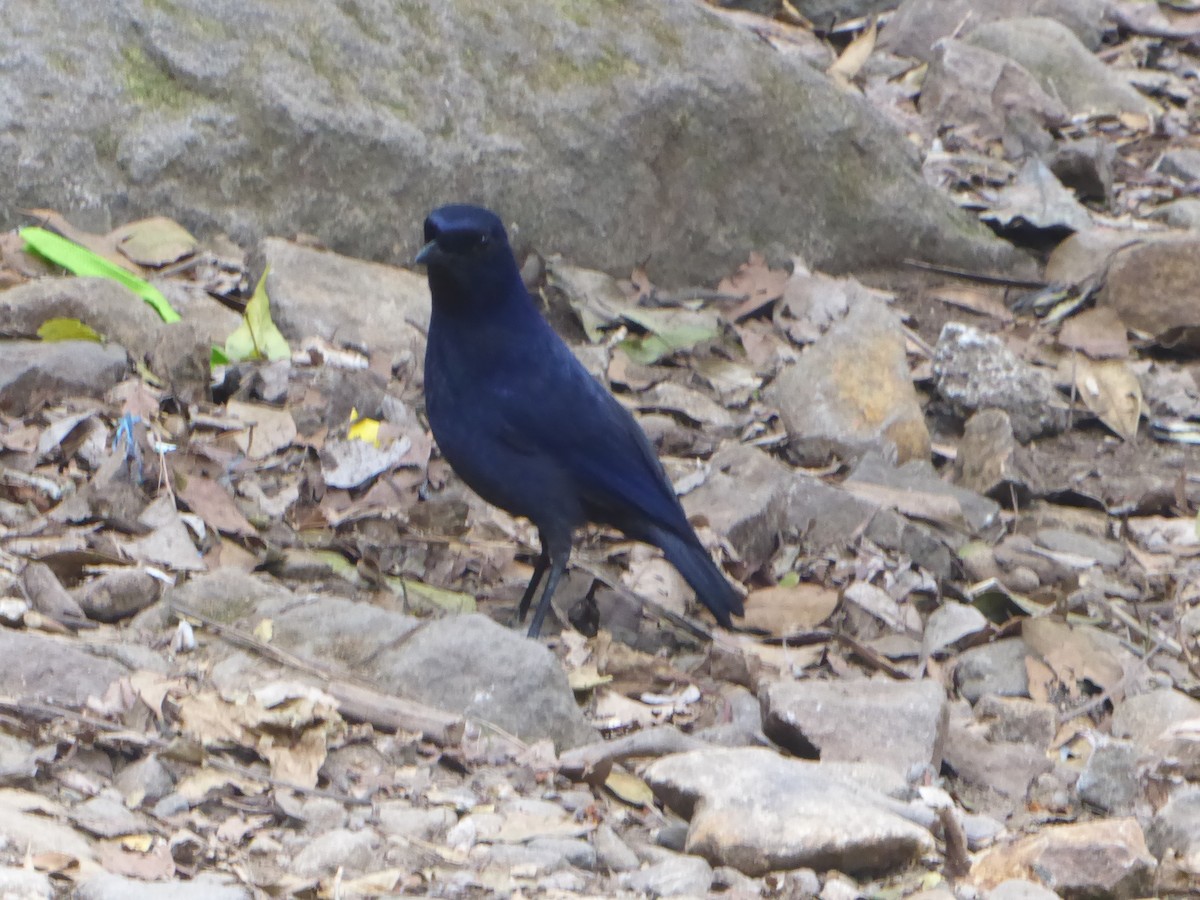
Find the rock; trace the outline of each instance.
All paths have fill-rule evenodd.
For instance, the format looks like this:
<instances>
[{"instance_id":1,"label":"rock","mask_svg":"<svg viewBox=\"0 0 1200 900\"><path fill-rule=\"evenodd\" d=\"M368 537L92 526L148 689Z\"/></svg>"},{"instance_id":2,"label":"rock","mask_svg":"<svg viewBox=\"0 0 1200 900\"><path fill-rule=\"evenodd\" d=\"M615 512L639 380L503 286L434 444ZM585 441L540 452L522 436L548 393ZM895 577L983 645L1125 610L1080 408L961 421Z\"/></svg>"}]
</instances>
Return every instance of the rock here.
<instances>
[{"instance_id":1,"label":"rock","mask_svg":"<svg viewBox=\"0 0 1200 900\"><path fill-rule=\"evenodd\" d=\"M1171 177L1177 178L1187 183L1192 183L1200 181L1200 150L1184 147L1171 147L1164 152L1156 167L1158 171Z\"/></svg>"},{"instance_id":2,"label":"rock","mask_svg":"<svg viewBox=\"0 0 1200 900\"><path fill-rule=\"evenodd\" d=\"M641 862L636 854L616 833L609 824L601 822L597 827L592 837L597 856L597 865L599 869L614 872L623 872L636 870Z\"/></svg>"},{"instance_id":3,"label":"rock","mask_svg":"<svg viewBox=\"0 0 1200 900\"><path fill-rule=\"evenodd\" d=\"M239 326L240 316L201 291L199 301L186 291L181 295L172 291L169 299L184 321L168 324L141 298L113 279L94 277L42 277L0 292L0 321L4 321L6 335L34 339L38 329L49 317L78 319L91 327L105 339L124 348L135 361L144 361L159 375L175 381L190 374L201 378L207 388L207 366L212 344L223 345L227 337Z\"/></svg>"},{"instance_id":4,"label":"rock","mask_svg":"<svg viewBox=\"0 0 1200 900\"><path fill-rule=\"evenodd\" d=\"M986 894L986 900L1059 900L1059 895L1037 883L1021 879L1010 879L1000 883Z\"/></svg>"},{"instance_id":5,"label":"rock","mask_svg":"<svg viewBox=\"0 0 1200 900\"><path fill-rule=\"evenodd\" d=\"M548 852L552 853L567 864L588 871L596 870L597 860L597 852L591 844L584 840L565 838L534 838L525 845L529 849L536 852Z\"/></svg>"},{"instance_id":6,"label":"rock","mask_svg":"<svg viewBox=\"0 0 1200 900\"><path fill-rule=\"evenodd\" d=\"M83 860L92 860L95 856L90 843L79 831L53 820L50 816L65 816L65 811L58 804L26 791L11 789L0 789L0 847L20 847L20 852L35 855L43 853L60 853Z\"/></svg>"},{"instance_id":7,"label":"rock","mask_svg":"<svg viewBox=\"0 0 1200 900\"><path fill-rule=\"evenodd\" d=\"M1028 677L1025 660L1030 651L1021 638L1008 638L991 643L968 649L959 656L954 671L954 682L961 696L973 704L986 694L995 694L1003 696L1028 696Z\"/></svg>"},{"instance_id":8,"label":"rock","mask_svg":"<svg viewBox=\"0 0 1200 900\"><path fill-rule=\"evenodd\" d=\"M1039 584L1049 585L1057 584L1074 577L1075 571L1070 565L1039 552L1030 538L1022 534L1010 534L998 543L994 549L995 559L1005 571L1012 571L1022 566L1035 572Z\"/></svg>"},{"instance_id":9,"label":"rock","mask_svg":"<svg viewBox=\"0 0 1200 900\"><path fill-rule=\"evenodd\" d=\"M100 795L89 799L70 810L70 818L79 827L98 837L111 838L148 831L148 823L140 816L127 809L121 801L110 796Z\"/></svg>"},{"instance_id":10,"label":"rock","mask_svg":"<svg viewBox=\"0 0 1200 900\"><path fill-rule=\"evenodd\" d=\"M1092 536L1064 529L1052 528L1039 529L1035 536L1036 544L1048 550L1094 560L1099 565L1114 568L1118 567L1125 561L1125 550L1123 545L1116 541Z\"/></svg>"},{"instance_id":11,"label":"rock","mask_svg":"<svg viewBox=\"0 0 1200 900\"><path fill-rule=\"evenodd\" d=\"M88 617L94 620L111 623L127 618L148 607L158 600L162 589L162 582L140 567L110 572L86 583L82 588L75 591L75 599Z\"/></svg>"},{"instance_id":12,"label":"rock","mask_svg":"<svg viewBox=\"0 0 1200 900\"><path fill-rule=\"evenodd\" d=\"M1163 688L1128 697L1115 708L1111 726L1112 736L1128 738L1141 747L1149 747L1171 726L1190 719L1200 718L1200 702L1179 691L1169 688Z\"/></svg>"},{"instance_id":13,"label":"rock","mask_svg":"<svg viewBox=\"0 0 1200 900\"><path fill-rule=\"evenodd\" d=\"M151 754L128 765L115 776L114 785L121 793L129 807L136 808L145 803L152 805L165 796L174 788L174 779L169 771L156 755Z\"/></svg>"},{"instance_id":14,"label":"rock","mask_svg":"<svg viewBox=\"0 0 1200 900\"><path fill-rule=\"evenodd\" d=\"M110 660L100 658L64 641L29 632L16 632L0 628L0 658L6 662L0 669L0 694L31 700L41 700L73 707L80 707L92 696L101 697L113 681L128 674L126 668Z\"/></svg>"},{"instance_id":15,"label":"rock","mask_svg":"<svg viewBox=\"0 0 1200 900\"><path fill-rule=\"evenodd\" d=\"M663 857L637 871L623 873L619 877L619 883L627 890L638 892L654 897L689 896L706 896L712 884L713 875L711 866L703 859L692 855L671 854L661 851Z\"/></svg>"},{"instance_id":16,"label":"rock","mask_svg":"<svg viewBox=\"0 0 1200 900\"><path fill-rule=\"evenodd\" d=\"M65 212L171 215L201 237L221 228L246 246L265 234L313 233L335 250L373 259L410 259L421 244L420 220L436 202L467 197L501 210L521 244L563 254L581 265L624 273L646 258L657 283L692 283L725 273L753 248L788 248L822 269L872 268L914 255L976 271L1008 270L1018 256L922 179L910 150L872 109L841 92L807 64L764 46L758 37L691 3L639 1L612 18L591 7L564 14L557 7L506 0L477 14L453 15L439 5L374 9L365 31L356 9L329 11L260 2L223 8L219 20L203 0L135 12L119 0L104 0L65 20L54 9L2 10L0 32L22 35L0 60L9 77L0 96L0 177L13 187L0 204L0 222L11 228L20 208L49 207ZM522 173L544 173L543 191L527 191ZM513 59L553 59L553 65L513 68ZM420 87L443 84L440 102L431 102ZM314 53L308 35L319 33L330 54ZM304 170L303 189L276 191ZM364 82L364 70L388 74ZM104 231L110 222L81 222Z\"/></svg>"},{"instance_id":17,"label":"rock","mask_svg":"<svg viewBox=\"0 0 1200 900\"><path fill-rule=\"evenodd\" d=\"M1200 876L1195 864L1200 858L1200 790L1194 788L1179 791L1159 810L1148 827L1146 838L1151 852L1162 861L1172 853L1194 879Z\"/></svg>"},{"instance_id":18,"label":"rock","mask_svg":"<svg viewBox=\"0 0 1200 900\"><path fill-rule=\"evenodd\" d=\"M1112 198L1114 175L1115 147L1111 142L1097 137L1090 137L1058 143L1048 164L1051 170L1064 186L1074 191L1083 200L1094 200L1106 206Z\"/></svg>"},{"instance_id":19,"label":"rock","mask_svg":"<svg viewBox=\"0 0 1200 900\"><path fill-rule=\"evenodd\" d=\"M928 831L897 814L895 802L866 789L854 789L826 777L816 763L784 758L764 748L702 750L668 756L653 762L642 775L658 797L675 812L690 820L686 849L689 853L698 854L714 865L729 865L750 876L803 866L821 869L835 867L852 874L890 871L902 867L933 846Z\"/></svg>"},{"instance_id":20,"label":"rock","mask_svg":"<svg viewBox=\"0 0 1200 900\"><path fill-rule=\"evenodd\" d=\"M879 47L897 54L931 61L938 40L956 35L963 27L963 22L978 23L1031 15L1053 19L1070 29L1089 50L1099 49L1104 32L1105 0L904 0L880 34Z\"/></svg>"},{"instance_id":21,"label":"rock","mask_svg":"<svg viewBox=\"0 0 1200 900\"><path fill-rule=\"evenodd\" d=\"M1021 167L1013 180L995 192L989 209L980 214L982 219L1005 234L1013 235L1016 239L1035 240L1052 246L1061 240L1065 232L1085 231L1094 226L1090 211L1078 201L1074 193L1062 185L1054 174L1038 156L1030 156Z\"/></svg>"},{"instance_id":22,"label":"rock","mask_svg":"<svg viewBox=\"0 0 1200 900\"><path fill-rule=\"evenodd\" d=\"M343 868L347 874L361 874L378 868L381 861L381 841L378 835L369 829L354 831L343 828L338 828L315 837L297 852L292 860L291 871L302 877L322 877Z\"/></svg>"},{"instance_id":23,"label":"rock","mask_svg":"<svg viewBox=\"0 0 1200 900\"><path fill-rule=\"evenodd\" d=\"M39 762L49 754L40 752L31 744L7 733L0 732L0 786L27 782L36 776Z\"/></svg>"},{"instance_id":24,"label":"rock","mask_svg":"<svg viewBox=\"0 0 1200 900\"><path fill-rule=\"evenodd\" d=\"M1167 347L1200 345L1200 312L1191 300L1200 290L1200 239L1140 243L1118 252L1113 256L1097 299L1098 304L1112 308L1127 327L1147 332Z\"/></svg>"},{"instance_id":25,"label":"rock","mask_svg":"<svg viewBox=\"0 0 1200 900\"><path fill-rule=\"evenodd\" d=\"M929 436L908 368L905 345L898 319L881 301L862 297L851 305L846 315L800 355L799 359L782 369L768 392L768 399L777 406L789 436L789 453L804 465L824 465L831 456L855 460L869 450L877 450L893 461L926 460L929 455Z\"/></svg>"},{"instance_id":26,"label":"rock","mask_svg":"<svg viewBox=\"0 0 1200 900\"><path fill-rule=\"evenodd\" d=\"M598 737L578 707L559 661L546 647L496 623L482 615L464 615L430 622L417 634L397 648L381 653L372 668L373 680L384 690L391 690L436 707L492 723L528 742L550 737L559 750L595 741Z\"/></svg>"},{"instance_id":27,"label":"rock","mask_svg":"<svg viewBox=\"0 0 1200 900\"><path fill-rule=\"evenodd\" d=\"M689 517L704 516L715 531L730 542L746 565L753 569L765 564L775 552L788 502L788 490L794 477L788 468L760 449L733 440L722 445L709 462L708 475L703 484L681 499Z\"/></svg>"},{"instance_id":28,"label":"rock","mask_svg":"<svg viewBox=\"0 0 1200 900\"><path fill-rule=\"evenodd\" d=\"M1051 744L1058 731L1058 710L1051 704L1018 697L989 696L981 697L974 707L974 714L981 721L987 724L987 738L992 741L1024 743L1045 751Z\"/></svg>"},{"instance_id":29,"label":"rock","mask_svg":"<svg viewBox=\"0 0 1200 900\"><path fill-rule=\"evenodd\" d=\"M72 895L73 900L250 900L252 895L249 889L214 876L202 875L188 881L148 882L109 873L92 875L79 883Z\"/></svg>"},{"instance_id":30,"label":"rock","mask_svg":"<svg viewBox=\"0 0 1200 900\"><path fill-rule=\"evenodd\" d=\"M951 716L945 744L944 764L961 783L985 794L992 793L1007 801L1023 802L1035 779L1053 768L1042 747L1020 743L997 741L987 736L985 727L977 724L970 718Z\"/></svg>"},{"instance_id":31,"label":"rock","mask_svg":"<svg viewBox=\"0 0 1200 900\"><path fill-rule=\"evenodd\" d=\"M1023 508L1035 489L1017 454L1018 449L1009 415L1003 409L987 408L975 413L966 421L955 464L955 481L963 487L1003 504L1011 504L1014 498Z\"/></svg>"},{"instance_id":32,"label":"rock","mask_svg":"<svg viewBox=\"0 0 1200 900\"><path fill-rule=\"evenodd\" d=\"M1098 59L1069 28L1052 19L1036 16L1009 18L976 26L965 38L968 42L1008 57L1027 69L1049 93L1061 100L1072 115L1118 115L1122 113L1154 115L1155 107L1115 72Z\"/></svg>"},{"instance_id":33,"label":"rock","mask_svg":"<svg viewBox=\"0 0 1200 900\"><path fill-rule=\"evenodd\" d=\"M946 724L946 703L943 688L933 681L899 682L874 680L837 682L795 681L776 682L759 688L763 711L763 731L773 740L800 756L828 761L873 762L907 774L911 769L931 766L935 771L940 767Z\"/></svg>"},{"instance_id":34,"label":"rock","mask_svg":"<svg viewBox=\"0 0 1200 900\"><path fill-rule=\"evenodd\" d=\"M947 37L937 43L920 96L919 106L922 116L942 127L947 125L970 129L981 141L1002 140L1009 157L1048 150L1053 142L1048 128L1067 120L1068 114L1062 103L1043 89L1029 72L1005 56Z\"/></svg>"},{"instance_id":35,"label":"rock","mask_svg":"<svg viewBox=\"0 0 1200 900\"><path fill-rule=\"evenodd\" d=\"M1170 228L1200 230L1200 199L1193 197L1185 197L1160 205L1149 213L1150 218L1164 221Z\"/></svg>"},{"instance_id":36,"label":"rock","mask_svg":"<svg viewBox=\"0 0 1200 900\"><path fill-rule=\"evenodd\" d=\"M88 341L43 342L39 341L2 341L0 348L0 412L19 417L69 396L99 397L121 380L128 369L128 360L124 349L115 345L103 345Z\"/></svg>"},{"instance_id":37,"label":"rock","mask_svg":"<svg viewBox=\"0 0 1200 900\"><path fill-rule=\"evenodd\" d=\"M1139 792L1137 765L1140 750L1133 742L1101 738L1088 759L1076 783L1076 789L1080 799L1112 816L1124 816L1132 814Z\"/></svg>"},{"instance_id":38,"label":"rock","mask_svg":"<svg viewBox=\"0 0 1200 900\"><path fill-rule=\"evenodd\" d=\"M406 801L393 800L382 802L379 806L377 815L379 828L386 835L398 835L402 837L429 840L442 837L458 820L453 810L443 806L428 808L414 807Z\"/></svg>"},{"instance_id":39,"label":"rock","mask_svg":"<svg viewBox=\"0 0 1200 900\"><path fill-rule=\"evenodd\" d=\"M2 866L0 870L0 896L6 900L53 900L55 893L48 876L29 868Z\"/></svg>"},{"instance_id":40,"label":"rock","mask_svg":"<svg viewBox=\"0 0 1200 900\"><path fill-rule=\"evenodd\" d=\"M596 740L596 733L584 720L557 659L543 646L480 615L458 616L422 623L415 618L362 603L316 594L295 595L271 580L220 569L211 575L191 580L168 594L168 602L188 607L222 622L239 622L248 629L264 617L274 621L274 644L298 655L340 665L345 674L370 681L377 689L493 723L527 741L550 737L561 749ZM257 674L253 668L233 679L242 687Z\"/></svg>"},{"instance_id":41,"label":"rock","mask_svg":"<svg viewBox=\"0 0 1200 900\"><path fill-rule=\"evenodd\" d=\"M858 885L839 873L830 873L827 877L821 891L818 895L819 900L858 900L862 895Z\"/></svg>"},{"instance_id":42,"label":"rock","mask_svg":"<svg viewBox=\"0 0 1200 900\"><path fill-rule=\"evenodd\" d=\"M927 517L950 527L957 527L975 535L994 532L999 522L1000 509L996 502L982 497L971 490L948 483L939 477L928 460L915 460L895 468L888 464L877 454L871 453L861 459L846 480L848 485L877 485L902 496L907 493L948 501L946 515L940 514L940 510L920 510ZM896 505L904 512L908 512L902 502Z\"/></svg>"},{"instance_id":43,"label":"rock","mask_svg":"<svg viewBox=\"0 0 1200 900\"><path fill-rule=\"evenodd\" d=\"M427 279L410 271L351 258L270 237L262 242L263 257L270 270L267 283L273 317L284 336L294 343L314 335L337 344L390 354L393 361L407 361L411 371L420 372L430 313L430 298Z\"/></svg>"},{"instance_id":44,"label":"rock","mask_svg":"<svg viewBox=\"0 0 1200 900\"><path fill-rule=\"evenodd\" d=\"M1036 437L1061 432L1066 425L1064 404L1046 375L1018 358L999 338L964 324L951 322L944 326L936 347L933 368L938 393L963 416L988 408L998 408L1008 413L1014 433L1019 441L1026 443Z\"/></svg>"},{"instance_id":45,"label":"rock","mask_svg":"<svg viewBox=\"0 0 1200 900\"><path fill-rule=\"evenodd\" d=\"M1142 830L1134 819L1109 819L1091 822L1047 826L1037 833L991 850L976 861L972 868L971 878L979 887L992 888L1011 878L1021 878L1040 883L1065 898L1104 897L1126 898L1144 895L1151 887L1156 862L1147 849Z\"/></svg>"},{"instance_id":46,"label":"rock","mask_svg":"<svg viewBox=\"0 0 1200 900\"><path fill-rule=\"evenodd\" d=\"M516 867L540 875L556 872L566 867L566 860L556 849L538 848L528 845L498 844L494 845L481 845L473 848L470 855L472 860L509 871Z\"/></svg>"}]
</instances>

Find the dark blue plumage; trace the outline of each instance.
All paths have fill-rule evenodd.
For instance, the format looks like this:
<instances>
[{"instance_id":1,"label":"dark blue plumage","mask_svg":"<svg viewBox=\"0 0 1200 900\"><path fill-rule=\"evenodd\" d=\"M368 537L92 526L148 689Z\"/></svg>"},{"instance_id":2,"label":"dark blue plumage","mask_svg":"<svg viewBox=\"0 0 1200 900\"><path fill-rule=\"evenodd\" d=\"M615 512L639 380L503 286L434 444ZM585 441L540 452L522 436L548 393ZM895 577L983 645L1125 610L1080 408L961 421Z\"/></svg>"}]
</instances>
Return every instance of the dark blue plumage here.
<instances>
[{"instance_id":1,"label":"dark blue plumage","mask_svg":"<svg viewBox=\"0 0 1200 900\"><path fill-rule=\"evenodd\" d=\"M429 422L441 452L462 480L488 502L531 520L538 529L543 549L519 609L522 621L546 569L550 574L528 632L537 636L569 557L574 529L589 521L614 526L629 537L659 546L723 626L730 627L730 615L743 615L742 599L699 542L651 446L632 416L588 373L539 312L525 287L500 219L485 208L455 204L434 210L424 224L426 244L416 259L427 267L433 301L425 365L425 392Z\"/></svg>"}]
</instances>

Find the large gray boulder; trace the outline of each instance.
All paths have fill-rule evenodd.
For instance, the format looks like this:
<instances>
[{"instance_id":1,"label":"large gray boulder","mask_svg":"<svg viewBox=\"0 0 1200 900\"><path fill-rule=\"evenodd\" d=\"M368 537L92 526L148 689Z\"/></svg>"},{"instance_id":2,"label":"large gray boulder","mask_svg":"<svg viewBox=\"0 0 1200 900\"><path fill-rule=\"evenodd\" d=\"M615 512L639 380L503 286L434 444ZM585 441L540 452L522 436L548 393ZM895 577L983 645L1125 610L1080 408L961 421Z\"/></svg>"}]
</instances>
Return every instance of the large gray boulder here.
<instances>
[{"instance_id":1,"label":"large gray boulder","mask_svg":"<svg viewBox=\"0 0 1200 900\"><path fill-rule=\"evenodd\" d=\"M409 259L419 244L421 218L431 206L458 198L491 204L515 227L516 244L564 254L584 265L621 273L649 257L651 274L667 283L723 275L751 249L803 253L811 264L833 270L876 268L910 256L972 268L1013 270L1014 253L922 181L911 148L858 97L835 88L820 74L688 0L635 0L625 3L362 1L334 4L269 3L264 0L90 0L0 4L0 181L0 226L21 223L21 208L54 207L94 229L150 213L170 214L201 234L220 228L247 246L267 234L312 233L341 253L393 262Z\"/></svg>"}]
</instances>

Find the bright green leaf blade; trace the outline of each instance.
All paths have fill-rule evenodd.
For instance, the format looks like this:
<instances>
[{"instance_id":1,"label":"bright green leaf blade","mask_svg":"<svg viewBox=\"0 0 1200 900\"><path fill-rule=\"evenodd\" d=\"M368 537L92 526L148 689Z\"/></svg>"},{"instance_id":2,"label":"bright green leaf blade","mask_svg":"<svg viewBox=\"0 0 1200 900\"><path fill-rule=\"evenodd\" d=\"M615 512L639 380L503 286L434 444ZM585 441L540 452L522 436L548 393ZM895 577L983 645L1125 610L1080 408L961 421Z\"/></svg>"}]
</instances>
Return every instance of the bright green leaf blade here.
<instances>
[{"instance_id":1,"label":"bright green leaf blade","mask_svg":"<svg viewBox=\"0 0 1200 900\"><path fill-rule=\"evenodd\" d=\"M261 359L274 360L290 358L290 349L287 342L270 317L269 302L265 285L269 269L263 273L250 300L247 304L241 324L226 341L225 352L230 361L243 361Z\"/></svg>"},{"instance_id":2,"label":"bright green leaf blade","mask_svg":"<svg viewBox=\"0 0 1200 900\"><path fill-rule=\"evenodd\" d=\"M435 587L418 581L397 576L385 576L385 581L394 593L405 598L410 606L415 609L429 611L441 610L455 614L469 614L477 611L476 601L473 595Z\"/></svg>"},{"instance_id":3,"label":"bright green leaf blade","mask_svg":"<svg viewBox=\"0 0 1200 900\"><path fill-rule=\"evenodd\" d=\"M45 321L37 330L38 337L44 341L51 342L73 340L83 340L102 343L102 337L92 328L78 319L70 318L52 318Z\"/></svg>"},{"instance_id":4,"label":"bright green leaf blade","mask_svg":"<svg viewBox=\"0 0 1200 900\"><path fill-rule=\"evenodd\" d=\"M210 367L229 365L230 360L224 349L212 344L210 352Z\"/></svg>"},{"instance_id":5,"label":"bright green leaf blade","mask_svg":"<svg viewBox=\"0 0 1200 900\"><path fill-rule=\"evenodd\" d=\"M671 347L654 333L629 337L619 342L617 346L625 352L633 362L642 365L652 365L671 353Z\"/></svg>"},{"instance_id":6,"label":"bright green leaf blade","mask_svg":"<svg viewBox=\"0 0 1200 900\"><path fill-rule=\"evenodd\" d=\"M27 227L19 230L19 235L33 251L76 275L110 278L124 285L143 299L156 310L164 322L177 322L181 318L157 288L110 261L71 241L40 227Z\"/></svg>"}]
</instances>

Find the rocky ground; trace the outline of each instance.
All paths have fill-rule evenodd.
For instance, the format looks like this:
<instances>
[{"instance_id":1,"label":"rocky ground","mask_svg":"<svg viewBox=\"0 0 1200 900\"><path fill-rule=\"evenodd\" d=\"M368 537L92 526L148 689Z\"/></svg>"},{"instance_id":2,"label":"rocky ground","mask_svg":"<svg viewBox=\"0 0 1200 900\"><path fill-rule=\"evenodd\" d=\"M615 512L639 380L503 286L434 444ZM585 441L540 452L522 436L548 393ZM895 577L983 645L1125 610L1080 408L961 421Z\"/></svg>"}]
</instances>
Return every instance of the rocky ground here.
<instances>
[{"instance_id":1,"label":"rocky ground","mask_svg":"<svg viewBox=\"0 0 1200 900\"><path fill-rule=\"evenodd\" d=\"M240 248L222 236L200 242L164 217L89 234L48 209L28 220L93 250L119 278L61 276L39 232L0 236L0 898L163 898L548 895L1014 898L1180 896L1200 892L1200 147L1196 134L1200 15L1186 4L908 0L875 20L872 4L814 3L711 12L874 108L920 158L925 179L1002 235L1019 267L964 272L923 264L829 276L799 254L768 245L715 285L656 285L643 267L618 278L533 249L523 269L556 326L645 426L703 539L747 592L745 631L716 630L673 570L646 547L589 530L540 641L511 625L538 544L532 529L475 499L441 461L422 418L421 365L429 295L419 272L334 254L301 234ZM179 317L172 325L144 301L147 283Z\"/></svg>"}]
</instances>

